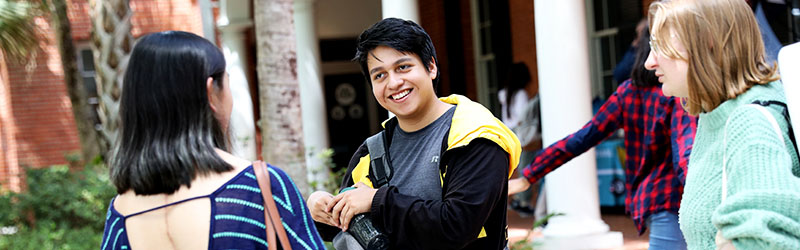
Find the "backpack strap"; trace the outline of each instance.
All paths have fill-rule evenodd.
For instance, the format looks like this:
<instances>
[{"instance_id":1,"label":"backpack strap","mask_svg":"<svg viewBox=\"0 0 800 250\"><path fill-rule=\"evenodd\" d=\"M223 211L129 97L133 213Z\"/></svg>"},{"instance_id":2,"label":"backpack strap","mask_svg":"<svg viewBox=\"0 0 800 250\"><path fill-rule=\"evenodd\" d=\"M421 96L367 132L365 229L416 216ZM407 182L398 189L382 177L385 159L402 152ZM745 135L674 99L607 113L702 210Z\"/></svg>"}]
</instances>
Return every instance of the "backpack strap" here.
<instances>
[{"instance_id":1,"label":"backpack strap","mask_svg":"<svg viewBox=\"0 0 800 250\"><path fill-rule=\"evenodd\" d=\"M370 157L370 169L368 177L373 183L373 188L378 188L384 185L388 184L389 179L391 179L393 173L393 169L390 162L388 152L388 146L386 142L386 131L382 131L368 138L366 142Z\"/></svg>"},{"instance_id":2,"label":"backpack strap","mask_svg":"<svg viewBox=\"0 0 800 250\"><path fill-rule=\"evenodd\" d=\"M752 102L752 104L756 104L762 106L767 107L770 105L777 105L783 107L783 109L781 113L784 117L787 122L788 132L790 141L791 141L794 148L795 152L800 153L800 151L798 151L798 147L793 129L791 120L789 114L788 108L786 104L782 102L778 101L771 100L767 101L757 100Z\"/></svg>"}]
</instances>

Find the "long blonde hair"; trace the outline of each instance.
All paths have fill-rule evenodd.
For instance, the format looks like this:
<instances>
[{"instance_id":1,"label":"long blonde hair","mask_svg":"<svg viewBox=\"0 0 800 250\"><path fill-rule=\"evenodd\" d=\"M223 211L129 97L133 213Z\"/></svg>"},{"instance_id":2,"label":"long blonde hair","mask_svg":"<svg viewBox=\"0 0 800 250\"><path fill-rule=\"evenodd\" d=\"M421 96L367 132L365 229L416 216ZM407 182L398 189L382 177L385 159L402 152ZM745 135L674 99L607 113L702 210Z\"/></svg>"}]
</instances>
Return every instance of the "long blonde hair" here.
<instances>
[{"instance_id":1,"label":"long blonde hair","mask_svg":"<svg viewBox=\"0 0 800 250\"><path fill-rule=\"evenodd\" d=\"M765 84L778 79L777 65L767 64L765 49L755 17L744 0L667 0L652 3L649 8L650 26L658 52L670 58L680 59L688 62L687 80L689 97L684 99L684 108L693 115L713 110L724 101L735 98L756 84ZM674 35L686 49L686 55L679 54L668 38Z\"/></svg>"}]
</instances>

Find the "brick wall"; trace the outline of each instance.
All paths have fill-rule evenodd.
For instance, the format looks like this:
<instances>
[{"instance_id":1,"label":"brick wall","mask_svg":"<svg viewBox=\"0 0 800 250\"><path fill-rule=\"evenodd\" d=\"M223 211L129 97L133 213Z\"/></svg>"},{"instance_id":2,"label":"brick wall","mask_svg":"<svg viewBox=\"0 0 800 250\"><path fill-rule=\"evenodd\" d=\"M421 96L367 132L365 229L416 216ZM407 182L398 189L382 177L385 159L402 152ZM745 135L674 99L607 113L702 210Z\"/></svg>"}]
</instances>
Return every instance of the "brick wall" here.
<instances>
[{"instance_id":1,"label":"brick wall","mask_svg":"<svg viewBox=\"0 0 800 250\"><path fill-rule=\"evenodd\" d=\"M65 155L79 150L79 143L77 137L77 131L71 113L71 106L63 81L63 74L58 51L55 45L54 37L48 21L43 18L36 18L35 23L38 27L39 47L30 62L26 65L7 63L8 81L4 81L7 96L3 97L7 105L5 109L7 117L3 117L4 146L10 150L4 153L6 160L0 168L3 174L0 178L5 187L14 190L19 190L20 175L23 171L21 167L36 167L65 163Z\"/></svg>"},{"instance_id":2,"label":"brick wall","mask_svg":"<svg viewBox=\"0 0 800 250\"><path fill-rule=\"evenodd\" d=\"M477 100L477 94L475 60L474 56L475 54L473 42L471 11L470 0L460 0L461 4L461 24L463 28L462 31L463 48L464 58L464 72L468 72L465 77L466 91L466 95L473 100Z\"/></svg>"},{"instance_id":3,"label":"brick wall","mask_svg":"<svg viewBox=\"0 0 800 250\"><path fill-rule=\"evenodd\" d=\"M16 148L16 143L12 143L14 139L15 124L11 114L10 88L8 72L8 68L5 63L0 63L0 184L7 188L14 187L13 191L19 191L19 178L7 178L10 176L18 176L19 168L7 168L1 166L18 166ZM0 62L5 62L4 58ZM0 187L1 192L3 187ZM0 59L2 55L0 52Z\"/></svg>"},{"instance_id":4,"label":"brick wall","mask_svg":"<svg viewBox=\"0 0 800 250\"><path fill-rule=\"evenodd\" d=\"M168 30L179 30L186 31L202 35L202 24L199 6L196 0L130 0L129 6L133 12L132 23L132 33L135 38L150 33ZM91 21L88 13L90 7L87 0L72 0L70 3L69 18L72 25L73 37L76 40L88 40L90 36L91 26Z\"/></svg>"},{"instance_id":5,"label":"brick wall","mask_svg":"<svg viewBox=\"0 0 800 250\"><path fill-rule=\"evenodd\" d=\"M65 155L81 150L71 110L71 106L63 81L63 72L53 33L50 28L49 22L43 18L37 18L36 24L40 29L40 47L32 64L22 66L0 60L0 146L3 150L0 154L0 183L5 189L20 190L21 177L23 166L38 167L66 163ZM167 30L183 30L202 35L202 23L197 0L130 0L130 6L134 12L132 33L136 37L149 33ZM77 42L88 40L91 28L88 0L74 0L69 2L69 17L72 25L73 37Z\"/></svg>"},{"instance_id":6,"label":"brick wall","mask_svg":"<svg viewBox=\"0 0 800 250\"><path fill-rule=\"evenodd\" d=\"M420 1L420 6L425 6L419 9L420 13L420 25L424 28L431 38L435 47L439 61L440 78L439 95L441 96L453 93L452 89L456 89L456 85L462 89L464 95L474 100L477 100L477 93L472 36L472 24L469 0L459 0L455 1L436 1L426 2ZM462 50L457 52L463 57L462 61L451 61L448 52L448 39L461 39ZM445 8L458 8L458 12L459 26L447 26L445 18ZM460 37L448 37L448 29L459 29ZM449 78L450 74L463 74L463 80L458 82ZM461 69L459 72L452 72L456 66Z\"/></svg>"},{"instance_id":7,"label":"brick wall","mask_svg":"<svg viewBox=\"0 0 800 250\"><path fill-rule=\"evenodd\" d=\"M531 74L531 83L527 89L528 93L532 95L538 93L538 80L536 54L534 15L534 10L533 1L527 0L509 0L509 15L511 27L513 62L523 62L527 64Z\"/></svg>"}]
</instances>

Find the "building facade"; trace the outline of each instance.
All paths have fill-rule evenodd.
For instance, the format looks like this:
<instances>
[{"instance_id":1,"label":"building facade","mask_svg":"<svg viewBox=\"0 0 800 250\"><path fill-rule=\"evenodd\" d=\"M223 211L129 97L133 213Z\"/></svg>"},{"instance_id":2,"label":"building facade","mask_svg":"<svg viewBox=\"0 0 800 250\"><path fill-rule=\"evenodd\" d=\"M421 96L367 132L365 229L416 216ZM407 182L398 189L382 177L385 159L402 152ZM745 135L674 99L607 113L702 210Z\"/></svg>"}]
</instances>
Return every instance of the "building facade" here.
<instances>
[{"instance_id":1,"label":"building facade","mask_svg":"<svg viewBox=\"0 0 800 250\"><path fill-rule=\"evenodd\" d=\"M22 188L25 167L40 167L58 164L67 164L70 157L79 153L80 145L69 99L63 79L64 75L56 43L55 36L46 17L39 17L35 19L39 46L31 62L26 65L21 65L5 60L0 61L0 150L0 183L3 189L18 191ZM171 1L149 0L132 0L129 5L134 13L132 21L132 33L136 38L148 33L166 30L181 30L202 34L202 23L198 4L196 0L175 0ZM94 64L89 43L91 28L89 13L89 4L87 0L68 0L68 15L77 52L78 67L88 93L96 93L94 89Z\"/></svg>"}]
</instances>

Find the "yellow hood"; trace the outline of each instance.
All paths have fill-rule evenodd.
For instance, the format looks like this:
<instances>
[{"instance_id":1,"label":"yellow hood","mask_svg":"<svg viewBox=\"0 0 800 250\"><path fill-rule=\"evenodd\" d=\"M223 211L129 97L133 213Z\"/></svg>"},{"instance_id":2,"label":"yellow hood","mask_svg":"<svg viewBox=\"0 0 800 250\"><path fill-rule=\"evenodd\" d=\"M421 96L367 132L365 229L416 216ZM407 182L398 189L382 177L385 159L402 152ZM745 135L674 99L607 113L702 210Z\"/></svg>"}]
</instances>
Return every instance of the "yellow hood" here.
<instances>
[{"instance_id":1,"label":"yellow hood","mask_svg":"<svg viewBox=\"0 0 800 250\"><path fill-rule=\"evenodd\" d=\"M441 101L451 104L457 105L453 117L448 139L448 150L469 144L473 139L480 138L485 138L494 142L509 154L509 179L519 163L519 159L521 152L521 146L517 136L488 110L482 105L472 101L468 98L464 96L454 94L449 96L440 98Z\"/></svg>"},{"instance_id":2,"label":"yellow hood","mask_svg":"<svg viewBox=\"0 0 800 250\"><path fill-rule=\"evenodd\" d=\"M473 140L477 138L483 138L488 139L494 142L509 154L509 178L512 176L518 164L522 149L519 141L516 135L487 109L481 104L472 101L468 98L461 95L454 94L446 97L440 97L439 100L447 103L457 105L453 116L448 138L448 146L447 150L467 145ZM354 183L361 181L372 187L372 185L368 178L360 178L368 174L369 155L360 158L358 166L353 171L353 175ZM383 128L391 118L382 123Z\"/></svg>"}]
</instances>

